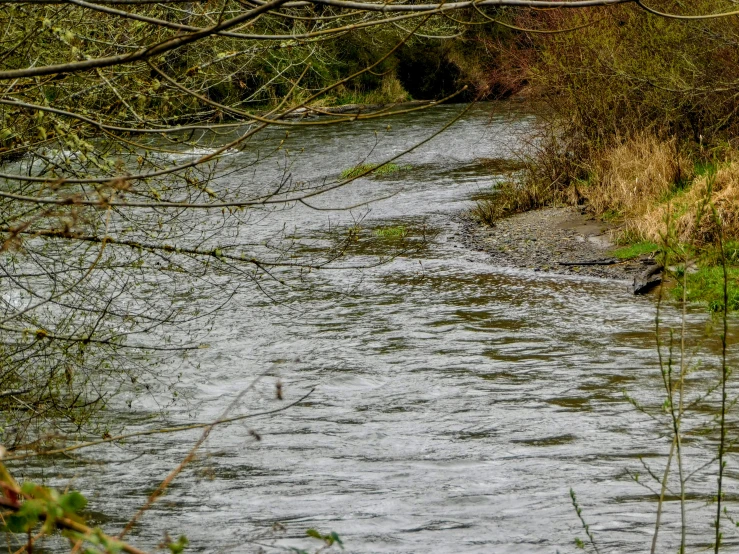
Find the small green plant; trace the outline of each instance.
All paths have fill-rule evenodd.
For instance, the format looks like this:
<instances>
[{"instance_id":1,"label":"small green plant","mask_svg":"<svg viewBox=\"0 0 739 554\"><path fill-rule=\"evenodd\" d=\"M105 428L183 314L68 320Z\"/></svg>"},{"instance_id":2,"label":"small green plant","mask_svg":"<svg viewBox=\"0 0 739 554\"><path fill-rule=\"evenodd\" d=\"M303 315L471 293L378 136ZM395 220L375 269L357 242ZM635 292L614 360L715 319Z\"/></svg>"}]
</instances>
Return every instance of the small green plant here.
<instances>
[{"instance_id":1,"label":"small green plant","mask_svg":"<svg viewBox=\"0 0 739 554\"><path fill-rule=\"evenodd\" d=\"M589 542L596 554L600 554L589 525L586 521L582 513L582 510L577 500L575 491L571 487L570 492L570 496L572 504L585 532ZM575 538L575 543L578 548L585 549L585 544L580 538Z\"/></svg>"},{"instance_id":2,"label":"small green plant","mask_svg":"<svg viewBox=\"0 0 739 554\"><path fill-rule=\"evenodd\" d=\"M408 232L405 226L401 225L395 226L375 229L374 234L378 237L383 238L396 239L403 238L407 236Z\"/></svg>"},{"instance_id":3,"label":"small green plant","mask_svg":"<svg viewBox=\"0 0 739 554\"><path fill-rule=\"evenodd\" d=\"M171 554L181 554L185 549L189 543L188 539L184 536L180 536L177 541L173 541L166 533L165 538L166 540L159 546L165 546L169 549Z\"/></svg>"},{"instance_id":4,"label":"small green plant","mask_svg":"<svg viewBox=\"0 0 739 554\"><path fill-rule=\"evenodd\" d=\"M608 222L614 222L619 220L622 216L621 212L617 210L611 209L607 209L601 216L602 220Z\"/></svg>"},{"instance_id":5,"label":"small green plant","mask_svg":"<svg viewBox=\"0 0 739 554\"><path fill-rule=\"evenodd\" d=\"M714 160L699 160L694 163L694 173L698 176L703 176L707 175L716 174L721 165L718 161Z\"/></svg>"},{"instance_id":6,"label":"small green plant","mask_svg":"<svg viewBox=\"0 0 739 554\"><path fill-rule=\"evenodd\" d=\"M470 211L470 216L480 223L491 227L494 226L499 219L504 216L503 212L500 208L499 204L493 199L485 199L477 201L474 207Z\"/></svg>"},{"instance_id":7,"label":"small green plant","mask_svg":"<svg viewBox=\"0 0 739 554\"><path fill-rule=\"evenodd\" d=\"M397 172L410 170L413 167L409 165L401 165L390 163L382 165L378 164L369 164L365 163L354 167L343 170L340 175L342 179L348 179L357 177L365 173L370 173L374 176L380 176L392 174Z\"/></svg>"},{"instance_id":8,"label":"small green plant","mask_svg":"<svg viewBox=\"0 0 739 554\"><path fill-rule=\"evenodd\" d=\"M347 228L347 239L352 242L356 242L360 239L361 233L361 228L357 223Z\"/></svg>"},{"instance_id":9,"label":"small green plant","mask_svg":"<svg viewBox=\"0 0 739 554\"><path fill-rule=\"evenodd\" d=\"M727 241L724 245L724 255L726 263L731 264L739 264L739 241Z\"/></svg>"},{"instance_id":10,"label":"small green plant","mask_svg":"<svg viewBox=\"0 0 739 554\"><path fill-rule=\"evenodd\" d=\"M719 247L715 245L707 245L702 248L699 253L700 254L699 265L703 267L721 265L724 259L729 266L735 266L739 265L739 241L733 240L727 240L723 246L723 257Z\"/></svg>"},{"instance_id":11,"label":"small green plant","mask_svg":"<svg viewBox=\"0 0 739 554\"><path fill-rule=\"evenodd\" d=\"M43 532L50 535L56 528L57 519L70 518L74 521L80 521L76 513L85 508L87 501L79 492L73 491L62 495L55 490L40 486L30 482L25 482L21 488L18 497L26 499L19 506L16 512L12 513L5 518L5 530L12 533L30 533L41 521L43 525Z\"/></svg>"},{"instance_id":12,"label":"small green plant","mask_svg":"<svg viewBox=\"0 0 739 554\"><path fill-rule=\"evenodd\" d=\"M625 260L636 258L645 254L653 254L659 251L659 246L651 241L643 241L623 247L614 251L613 254L617 258Z\"/></svg>"},{"instance_id":13,"label":"small green plant","mask_svg":"<svg viewBox=\"0 0 739 554\"><path fill-rule=\"evenodd\" d=\"M339 546L343 549L343 543L341 539L337 533L333 532L326 534L322 534L315 529L309 529L305 532L307 536L320 540L324 542L326 547L330 547L329 548L335 544Z\"/></svg>"}]
</instances>

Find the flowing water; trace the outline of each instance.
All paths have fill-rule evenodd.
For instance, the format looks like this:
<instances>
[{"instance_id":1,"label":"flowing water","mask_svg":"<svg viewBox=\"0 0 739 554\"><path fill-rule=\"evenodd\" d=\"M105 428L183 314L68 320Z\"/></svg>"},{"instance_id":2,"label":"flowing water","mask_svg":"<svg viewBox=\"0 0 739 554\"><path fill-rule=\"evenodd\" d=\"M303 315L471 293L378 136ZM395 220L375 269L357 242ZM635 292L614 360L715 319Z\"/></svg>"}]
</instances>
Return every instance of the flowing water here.
<instances>
[{"instance_id":1,"label":"flowing water","mask_svg":"<svg viewBox=\"0 0 739 554\"><path fill-rule=\"evenodd\" d=\"M283 412L215 429L197 459L144 517L131 541L153 548L166 532L187 535L194 551L248 551L258 543L317 548L320 543L304 536L307 528L339 533L348 552L574 552L574 537L586 539L569 497L573 487L602 552L642 552L649 549L656 505L654 496L631 477L645 472L640 456L660 472L671 442L663 426L625 401L624 390L650 406L662 405L663 395L654 338L655 298L631 296L624 282L560 276L490 266L484 254L465 249L456 217L501 176L494 171L528 135L536 117L517 104L479 104L446 131L405 155L397 163L411 168L378 178L365 178L314 200L315 207L334 208L391 196L347 211L316 211L300 205L266 218L252 230L251 241L263 241L278 231L310 240L317 250L349 228L358 229L358 243L343 262L364 264L380 251L392 249L395 239L378 237L374 230L404 227L409 245L424 235L429 243L373 268L322 272L311 291L285 293L280 302L251 294L237 295L221 312L209 337L210 346L183 377L189 403L169 411L169 422L214 419L259 373L269 370L281 377L286 404L315 389L306 400ZM106 465L59 460L44 471L87 491L107 528L115 532L200 436L195 432L146 438L123 447L97 452ZM440 107L387 120L294 132L286 144L293 150L293 178L318 180L364 161L382 161L434 133L463 109L460 105ZM239 414L278 408L271 375L239 402ZM710 541L710 512L698 501L690 516L690 539ZM708 319L701 309L689 310L688 328L697 341ZM664 539L674 546L678 522L672 501L665 516ZM686 441L686 452L699 461L707 461L702 441ZM715 340L699 350L707 366L715 363ZM715 480L704 475L693 492L709 491ZM668 305L663 318L675 325L679 310ZM246 177L236 172L217 183L225 187Z\"/></svg>"}]
</instances>

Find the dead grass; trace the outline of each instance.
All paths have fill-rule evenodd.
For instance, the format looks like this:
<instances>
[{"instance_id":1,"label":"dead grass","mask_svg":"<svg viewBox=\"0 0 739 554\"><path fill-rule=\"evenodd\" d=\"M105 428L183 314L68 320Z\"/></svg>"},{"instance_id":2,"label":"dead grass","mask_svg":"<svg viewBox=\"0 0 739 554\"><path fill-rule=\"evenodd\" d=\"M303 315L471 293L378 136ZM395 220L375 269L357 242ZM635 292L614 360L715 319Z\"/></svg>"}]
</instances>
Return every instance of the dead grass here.
<instances>
[{"instance_id":1,"label":"dead grass","mask_svg":"<svg viewBox=\"0 0 739 554\"><path fill-rule=\"evenodd\" d=\"M714 208L723 228L725 241L739 238L739 162L729 162L718 168L716 172L697 177L689 188L669 200L651 208L639 223L639 230L641 235L652 240L659 240L664 234L668 220L670 224L670 233L677 242L689 244L700 247L715 244L718 238L719 224L714 216Z\"/></svg>"},{"instance_id":2,"label":"dead grass","mask_svg":"<svg viewBox=\"0 0 739 554\"><path fill-rule=\"evenodd\" d=\"M556 133L550 134L546 133L540 136L530 144L535 154L523 154L514 164L508 163L508 167L504 167L499 161L491 160L486 164L494 174L502 170L508 173L507 177L496 185L491 198L480 200L470 211L471 217L486 225L493 226L501 218L547 206L562 204L569 201L567 183L571 180L569 175L575 171L571 166L571 157L567 156L568 146Z\"/></svg>"},{"instance_id":3,"label":"dead grass","mask_svg":"<svg viewBox=\"0 0 739 554\"><path fill-rule=\"evenodd\" d=\"M604 152L600 158L594 160L589 180L579 191L586 200L590 210L600 216L609 213L616 213L627 222L641 218L655 203L671 194L679 184L692 177L692 164L688 158L680 153L675 140L663 141L651 135L642 135Z\"/></svg>"}]
</instances>

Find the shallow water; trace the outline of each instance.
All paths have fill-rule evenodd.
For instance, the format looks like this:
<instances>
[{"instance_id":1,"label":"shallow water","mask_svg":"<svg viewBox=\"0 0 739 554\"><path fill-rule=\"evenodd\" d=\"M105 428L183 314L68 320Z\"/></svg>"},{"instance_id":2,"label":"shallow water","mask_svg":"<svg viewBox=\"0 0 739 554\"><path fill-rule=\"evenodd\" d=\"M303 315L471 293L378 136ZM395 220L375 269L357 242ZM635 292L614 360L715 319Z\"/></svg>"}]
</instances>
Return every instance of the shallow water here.
<instances>
[{"instance_id":1,"label":"shallow water","mask_svg":"<svg viewBox=\"0 0 739 554\"><path fill-rule=\"evenodd\" d=\"M665 429L624 400L624 389L646 404L659 406L663 400L654 333L655 298L630 296L625 283L492 267L482 254L464 249L455 215L499 179L480 160L510 158L528 134L536 118L519 104L480 104L453 127L397 161L412 168L383 178L364 179L315 200L321 208L353 205L392 194L389 198L348 211L318 212L301 205L274 214L253 228L248 240L266 240L279 232L311 240L302 248L319 250L332 242L328 226L340 234L354 224L362 233L347 262L364 262L396 244L373 235L372 229L404 225L411 245L425 235L430 243L375 268L320 273L310 291L285 293L279 306L264 296L237 295L217 319L206 349L182 380L189 401L168 411L169 422L214 419L259 373L270 369L282 379L286 403L315 388L309 399L281 413L216 429L198 458L145 517L131 541L154 548L165 532L188 535L193 551L246 551L254 541L290 546L318 545L303 537L307 528L338 532L350 552L574 552L574 537L585 538L568 495L573 487L603 552L642 552L648 550L656 505L649 491L633 481L627 472L645 474L640 455L660 472L670 445ZM57 460L43 474L83 488L110 531L116 531L185 454L198 434L160 436L95 453L110 465ZM462 110L462 106L443 106L390 121L371 122L293 133L287 143L294 179L319 180L365 160L376 162L400 152L434 132ZM268 377L238 405L241 412L275 409L274 377ZM710 541L711 511L696 504L689 519L691 541ZM698 308L688 311L691 346L705 334L706 315ZM704 439L695 439L685 446L694 466L709 459ZM665 513L664 544L674 546L677 521L673 502ZM697 350L708 366L716 362L715 339ZM700 474L692 491L709 492L713 479ZM218 182L222 188L247 177L236 172ZM679 311L668 305L662 317L676 325ZM285 173L284 164L262 170L271 179ZM699 390L710 376L698 371L691 382ZM230 156L237 161L255 155L250 149ZM279 521L287 531L268 532Z\"/></svg>"}]
</instances>

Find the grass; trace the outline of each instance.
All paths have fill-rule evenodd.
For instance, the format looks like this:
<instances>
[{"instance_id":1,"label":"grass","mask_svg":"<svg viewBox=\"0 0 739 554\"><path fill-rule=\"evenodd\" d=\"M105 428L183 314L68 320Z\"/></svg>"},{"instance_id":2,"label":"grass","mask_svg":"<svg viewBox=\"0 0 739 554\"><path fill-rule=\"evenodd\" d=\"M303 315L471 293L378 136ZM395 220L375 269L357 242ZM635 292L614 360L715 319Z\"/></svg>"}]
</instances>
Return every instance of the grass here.
<instances>
[{"instance_id":1,"label":"grass","mask_svg":"<svg viewBox=\"0 0 739 554\"><path fill-rule=\"evenodd\" d=\"M385 75L382 80L379 87L371 90L359 90L347 88L343 86L338 87L333 97L327 95L325 98L331 105L346 105L348 104L369 105L408 102L412 99L409 93L405 90L393 71Z\"/></svg>"},{"instance_id":2,"label":"grass","mask_svg":"<svg viewBox=\"0 0 739 554\"><path fill-rule=\"evenodd\" d=\"M739 231L739 162L723 163L716 173L709 173L696 176L690 185L666 202L653 203L639 219L633 223L639 228L644 239L657 240L664 232L666 221L670 221L670 232L678 243L690 244L700 248L706 248L717 243L720 227L726 240L739 239Z\"/></svg>"},{"instance_id":3,"label":"grass","mask_svg":"<svg viewBox=\"0 0 739 554\"><path fill-rule=\"evenodd\" d=\"M729 310L739 310L739 150L726 149L710 161L701 158L697 152L681 148L674 139L667 140L645 133L621 141L609 147L595 148L574 164L567 147L555 141L543 141L541 149L524 167L520 173L498 184L490 197L479 200L469 214L481 224L492 226L501 218L549 205L568 204L586 210L603 220L618 224L619 232L615 239L620 246L612 254L619 259L628 260L667 249L699 268L688 275L688 301L704 303L712 311L723 310L722 259L726 260L730 272ZM722 235L725 246L723 257L716 247ZM681 286L677 286L675 294L682 295Z\"/></svg>"},{"instance_id":4,"label":"grass","mask_svg":"<svg viewBox=\"0 0 739 554\"><path fill-rule=\"evenodd\" d=\"M495 185L491 198L479 199L469 213L472 218L487 226L494 226L498 220L505 217L543 207L558 201L555 189L543 181L525 177L521 180L510 178Z\"/></svg>"},{"instance_id":5,"label":"grass","mask_svg":"<svg viewBox=\"0 0 739 554\"><path fill-rule=\"evenodd\" d=\"M401 225L395 226L375 229L374 234L378 237L383 238L396 239L403 238L407 236L408 232L405 226Z\"/></svg>"},{"instance_id":6,"label":"grass","mask_svg":"<svg viewBox=\"0 0 739 554\"><path fill-rule=\"evenodd\" d=\"M473 219L484 225L493 227L497 221L499 219L505 215L497 202L493 199L485 199L481 200L478 200L475 205L469 212Z\"/></svg>"},{"instance_id":7,"label":"grass","mask_svg":"<svg viewBox=\"0 0 739 554\"><path fill-rule=\"evenodd\" d=\"M616 222L623 218L622 213L617 210L611 209L607 209L601 216L602 220L608 222Z\"/></svg>"},{"instance_id":8,"label":"grass","mask_svg":"<svg viewBox=\"0 0 739 554\"><path fill-rule=\"evenodd\" d=\"M694 163L694 173L699 176L710 175L716 173L720 167L720 163L714 160L700 160Z\"/></svg>"},{"instance_id":9,"label":"grass","mask_svg":"<svg viewBox=\"0 0 739 554\"><path fill-rule=\"evenodd\" d=\"M587 201L591 211L601 216L615 212L620 213L626 219L639 219L649 207L663 198L668 198L676 188L676 183L681 183L684 179L692 177L692 163L679 151L675 140L663 141L651 135L644 134L625 141L592 157L589 184L581 190Z\"/></svg>"},{"instance_id":10,"label":"grass","mask_svg":"<svg viewBox=\"0 0 739 554\"><path fill-rule=\"evenodd\" d=\"M625 260L636 258L642 255L654 253L659 250L659 246L653 242L649 241L641 241L634 244L628 245L618 249L613 252L614 257Z\"/></svg>"},{"instance_id":11,"label":"grass","mask_svg":"<svg viewBox=\"0 0 739 554\"><path fill-rule=\"evenodd\" d=\"M357 177L365 173L372 172L372 176L382 176L409 170L413 167L409 165L400 165L392 163L390 163L380 166L380 164L361 164L357 166L343 170L340 175L342 179L348 179Z\"/></svg>"},{"instance_id":12,"label":"grass","mask_svg":"<svg viewBox=\"0 0 739 554\"><path fill-rule=\"evenodd\" d=\"M686 299L690 302L697 302L706 303L710 312L723 312L723 268L719 266L700 267L697 271L686 275L687 287ZM733 311L739 309L739 267L727 267L728 285L728 310ZM678 269L677 276L678 285L672 290L675 297L680 300L683 294L682 269Z\"/></svg>"}]
</instances>

